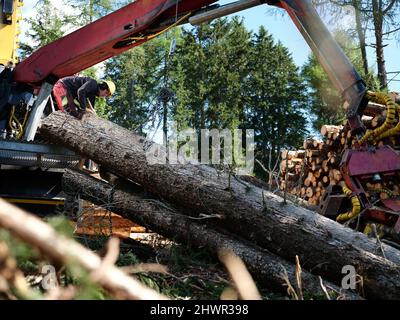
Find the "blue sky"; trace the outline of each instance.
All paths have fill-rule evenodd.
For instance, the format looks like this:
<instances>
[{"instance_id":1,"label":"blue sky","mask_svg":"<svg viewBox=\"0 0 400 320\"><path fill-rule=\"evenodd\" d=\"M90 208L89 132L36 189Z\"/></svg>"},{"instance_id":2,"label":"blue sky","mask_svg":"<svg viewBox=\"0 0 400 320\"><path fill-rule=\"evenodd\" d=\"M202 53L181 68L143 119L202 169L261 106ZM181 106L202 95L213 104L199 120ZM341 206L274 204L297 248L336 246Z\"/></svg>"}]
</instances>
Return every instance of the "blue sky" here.
<instances>
[{"instance_id":1,"label":"blue sky","mask_svg":"<svg viewBox=\"0 0 400 320\"><path fill-rule=\"evenodd\" d=\"M266 5L262 5L257 7L246 10L236 14L243 17L247 27L255 32L262 25L273 35L276 41L281 41L283 45L287 47L291 53L296 65L301 66L306 62L308 56L311 52L308 45L302 37L300 33L286 13L283 16L279 14L274 15L270 11L270 7ZM394 39L387 42L388 46L385 49L386 67L388 72L400 71L400 61L399 56L400 46ZM32 9L37 0L24 0L23 17L32 16ZM375 57L375 53L373 49L369 48L367 52L370 66L376 68ZM389 85L390 90L400 92L400 81L391 81ZM221 0L218 4L226 4L235 0ZM61 5L61 0L52 0L57 6ZM28 26L22 25L22 35ZM393 75L388 74L388 79L392 79ZM372 36L367 42L373 42ZM400 75L395 79L400 80Z\"/></svg>"},{"instance_id":2,"label":"blue sky","mask_svg":"<svg viewBox=\"0 0 400 320\"><path fill-rule=\"evenodd\" d=\"M302 36L286 13L283 16L279 14L274 15L271 11L271 7L266 5L262 5L237 13L234 15L242 16L247 27L255 32L257 32L260 26L264 26L274 37L276 41L280 41L283 45L287 47L292 54L294 60L297 65L301 66L306 60L311 51ZM226 4L232 2L231 0L223 0L218 2L221 4Z\"/></svg>"}]
</instances>

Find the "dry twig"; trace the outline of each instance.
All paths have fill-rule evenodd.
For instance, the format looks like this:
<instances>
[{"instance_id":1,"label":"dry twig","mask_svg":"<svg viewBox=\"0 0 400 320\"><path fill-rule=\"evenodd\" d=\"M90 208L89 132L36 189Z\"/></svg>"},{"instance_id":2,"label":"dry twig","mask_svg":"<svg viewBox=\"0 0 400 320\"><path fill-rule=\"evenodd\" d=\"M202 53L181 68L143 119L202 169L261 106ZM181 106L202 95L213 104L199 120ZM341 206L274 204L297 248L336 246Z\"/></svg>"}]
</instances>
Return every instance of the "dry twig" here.
<instances>
[{"instance_id":1,"label":"dry twig","mask_svg":"<svg viewBox=\"0 0 400 320\"><path fill-rule=\"evenodd\" d=\"M244 300L261 300L261 296L251 276L242 260L235 254L232 251L222 250L218 254L220 259L224 264L228 270L229 273L241 298Z\"/></svg>"},{"instance_id":2,"label":"dry twig","mask_svg":"<svg viewBox=\"0 0 400 320\"><path fill-rule=\"evenodd\" d=\"M105 267L99 256L76 242L63 236L58 234L53 228L41 220L10 204L0 198L0 226L8 230L13 234L32 246L38 249L42 254L63 265L71 263L75 263L87 271L92 272L104 267L102 279L97 280L99 284L111 292L125 298L130 299L150 300L155 299L166 299L166 297L145 286L137 280L127 275L122 271L113 265Z\"/></svg>"}]
</instances>

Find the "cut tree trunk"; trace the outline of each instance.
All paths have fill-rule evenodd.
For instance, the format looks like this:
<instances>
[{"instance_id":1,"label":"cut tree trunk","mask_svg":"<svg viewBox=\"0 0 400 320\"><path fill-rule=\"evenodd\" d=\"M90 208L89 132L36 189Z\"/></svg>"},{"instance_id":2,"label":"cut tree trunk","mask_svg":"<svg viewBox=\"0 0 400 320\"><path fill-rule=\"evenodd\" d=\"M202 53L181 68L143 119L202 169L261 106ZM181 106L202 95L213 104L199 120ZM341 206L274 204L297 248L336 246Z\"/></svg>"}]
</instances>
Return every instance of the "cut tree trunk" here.
<instances>
[{"instance_id":1,"label":"cut tree trunk","mask_svg":"<svg viewBox=\"0 0 400 320\"><path fill-rule=\"evenodd\" d=\"M211 227L200 223L167 204L144 196L137 188L111 186L99 180L76 171L67 170L63 177L62 183L64 192L73 195L78 195L82 198L98 205L106 205L109 209L119 213L127 218L148 228L170 239L176 240L182 243L186 243L198 248L206 248L217 255L220 250L231 250L243 260L255 279L266 288L276 292L287 293L284 280L282 276L286 273L292 286L296 288L296 267L285 260L265 250L251 244L243 242L231 235L222 233ZM319 278L304 270L301 276L303 290L314 295L324 295ZM361 299L357 294L343 290L334 284L324 281L324 285L337 293L340 292L345 299Z\"/></svg>"},{"instance_id":2,"label":"cut tree trunk","mask_svg":"<svg viewBox=\"0 0 400 320\"><path fill-rule=\"evenodd\" d=\"M367 296L373 298L400 299L400 252L390 246L382 245L386 258L381 257L375 242L364 234L356 232L324 217L289 203L283 205L280 197L237 181L227 174L220 174L213 168L203 165L177 165L153 164L160 160L149 153L149 143L145 143L145 139L108 121L89 114L81 121L61 112L54 112L43 121L40 132L48 140L61 144L93 160L119 176L131 179L153 193L186 209L187 214L198 216L203 215L213 215L217 217L214 222L233 233L241 236L289 261L294 261L296 254L304 264L304 269L312 270L336 283L341 283L344 276L342 270L344 266L353 265L363 279L364 290Z\"/></svg>"}]
</instances>

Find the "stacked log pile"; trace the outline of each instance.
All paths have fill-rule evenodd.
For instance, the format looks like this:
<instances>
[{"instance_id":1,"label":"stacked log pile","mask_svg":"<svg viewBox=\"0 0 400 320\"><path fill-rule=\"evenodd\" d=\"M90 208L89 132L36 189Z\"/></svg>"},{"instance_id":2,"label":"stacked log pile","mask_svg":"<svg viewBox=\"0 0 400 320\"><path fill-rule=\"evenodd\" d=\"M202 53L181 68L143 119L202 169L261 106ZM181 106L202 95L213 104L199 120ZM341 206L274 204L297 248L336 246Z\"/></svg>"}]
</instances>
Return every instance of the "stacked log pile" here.
<instances>
[{"instance_id":1,"label":"stacked log pile","mask_svg":"<svg viewBox=\"0 0 400 320\"><path fill-rule=\"evenodd\" d=\"M319 205L325 189L330 185L340 185L342 180L342 176L339 168L343 152L347 149L352 147L357 142L356 138L352 135L349 126L346 124L337 126L333 125L322 125L320 132L323 140L315 138L309 138L304 141L303 146L303 150L290 151L284 150L282 153L282 160L280 166L281 171L280 176L281 177L280 186L281 190L287 190L287 192L303 199L307 201L309 205ZM367 130L372 130L377 128L384 123L386 116L386 107L378 104L369 103L364 113L362 120ZM395 149L400 149L399 137L393 136L384 139L378 142L377 146L389 145ZM368 186L372 189L382 189L383 186L378 184ZM398 188L394 186L393 194L398 194ZM381 197L387 196L387 193L382 193Z\"/></svg>"}]
</instances>

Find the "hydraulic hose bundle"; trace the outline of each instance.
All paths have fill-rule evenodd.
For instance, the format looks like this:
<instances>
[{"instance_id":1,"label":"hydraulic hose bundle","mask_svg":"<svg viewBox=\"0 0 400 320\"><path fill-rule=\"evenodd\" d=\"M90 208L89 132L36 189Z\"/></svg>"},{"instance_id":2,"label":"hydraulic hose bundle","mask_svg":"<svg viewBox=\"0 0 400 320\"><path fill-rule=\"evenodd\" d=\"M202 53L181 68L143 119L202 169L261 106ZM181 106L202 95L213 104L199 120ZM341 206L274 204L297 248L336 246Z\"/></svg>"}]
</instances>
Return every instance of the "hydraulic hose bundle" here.
<instances>
[{"instance_id":1,"label":"hydraulic hose bundle","mask_svg":"<svg viewBox=\"0 0 400 320\"><path fill-rule=\"evenodd\" d=\"M352 206L352 210L337 216L336 221L340 222L344 222L349 220L355 217L360 213L361 209L361 204L359 199L358 196L354 195L352 191L347 186L344 182L342 188L342 189L345 194L345 195L351 199Z\"/></svg>"},{"instance_id":2,"label":"hydraulic hose bundle","mask_svg":"<svg viewBox=\"0 0 400 320\"><path fill-rule=\"evenodd\" d=\"M360 145L370 140L375 144L380 140L395 134L400 133L400 120L395 128L390 128L395 124L396 118L396 110L398 114L400 111L400 107L386 94L382 93L378 93L367 91L366 97L369 101L387 106L387 113L385 121L381 126L373 130L368 130L363 137L359 141Z\"/></svg>"},{"instance_id":3,"label":"hydraulic hose bundle","mask_svg":"<svg viewBox=\"0 0 400 320\"><path fill-rule=\"evenodd\" d=\"M29 111L27 110L25 113L22 123L19 120L16 115L15 105L12 108L11 114L9 118L9 127L16 132L16 139L20 139L23 135L24 131L24 128L28 118Z\"/></svg>"}]
</instances>

